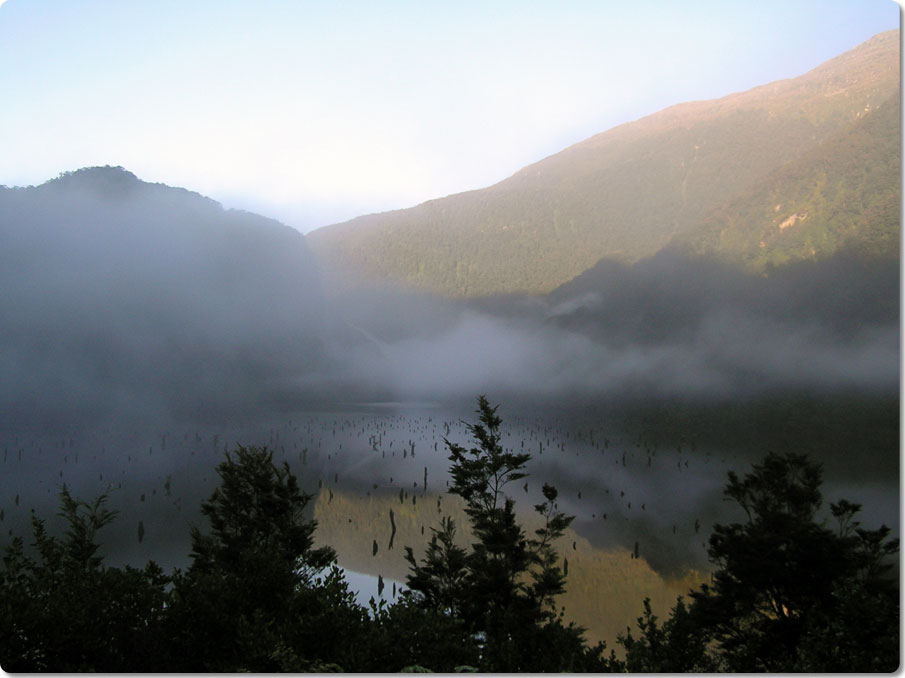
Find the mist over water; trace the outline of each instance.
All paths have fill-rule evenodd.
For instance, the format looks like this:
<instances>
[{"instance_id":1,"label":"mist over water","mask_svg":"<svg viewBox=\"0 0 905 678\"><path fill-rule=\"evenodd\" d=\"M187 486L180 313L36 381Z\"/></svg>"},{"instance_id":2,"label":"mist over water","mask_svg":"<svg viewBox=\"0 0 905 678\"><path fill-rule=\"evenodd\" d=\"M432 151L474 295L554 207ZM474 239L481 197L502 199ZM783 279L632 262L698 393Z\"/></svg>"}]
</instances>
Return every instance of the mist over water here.
<instances>
[{"instance_id":1,"label":"mist over water","mask_svg":"<svg viewBox=\"0 0 905 678\"><path fill-rule=\"evenodd\" d=\"M109 563L157 561L165 567L187 565L190 526L204 526L198 507L218 483L215 470L225 451L241 445L266 445L290 464L303 489L314 494L342 490L359 496L444 493L449 464L443 438L465 444L478 393L501 405L506 447L532 454L527 482L508 489L528 512L545 481L558 486L560 508L576 516L573 529L599 548L633 549L666 577L706 566L706 542L713 523L739 519L721 496L728 470L743 473L769 450L806 452L825 464L827 502L843 497L864 503L864 525L898 525L899 264L843 255L757 277L714 263L665 254L632 266L606 261L548 296L452 301L376 286L330 298L321 290L319 271L300 234L253 215L229 212L195 194L140 182L118 169L29 189L0 189L0 314L0 433L4 470L0 480L3 535L29 535L29 509L53 523L62 482L83 499L109 491L109 505L121 514L103 535Z\"/></svg>"},{"instance_id":2,"label":"mist over water","mask_svg":"<svg viewBox=\"0 0 905 678\"><path fill-rule=\"evenodd\" d=\"M665 254L630 267L607 261L545 298L504 298L457 304L442 302L427 315L408 297L373 296L366 315L352 302L343 308L354 327L365 328L373 353L360 354L353 365L361 383L389 379L397 391L410 398L465 397L484 390L557 400L562 397L665 397L725 400L772 392L810 390L820 393L846 391L897 393L899 376L898 262L871 262L843 254L819 265L797 265L770 278L744 274L714 263ZM398 336L398 326L389 326L380 319L399 317L401 303L407 311L406 326L413 329L408 336ZM428 307L428 298L420 298L420 307Z\"/></svg>"}]
</instances>

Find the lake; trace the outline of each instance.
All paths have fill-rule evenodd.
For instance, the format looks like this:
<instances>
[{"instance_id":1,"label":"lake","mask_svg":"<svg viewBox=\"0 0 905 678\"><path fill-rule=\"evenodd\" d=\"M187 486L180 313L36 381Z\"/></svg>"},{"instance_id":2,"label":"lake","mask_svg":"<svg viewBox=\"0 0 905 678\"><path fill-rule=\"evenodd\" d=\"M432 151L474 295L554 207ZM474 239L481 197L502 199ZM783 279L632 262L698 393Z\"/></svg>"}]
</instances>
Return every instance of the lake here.
<instances>
[{"instance_id":1,"label":"lake","mask_svg":"<svg viewBox=\"0 0 905 678\"><path fill-rule=\"evenodd\" d=\"M499 409L506 448L531 454L528 478L508 486L525 529L534 529L532 506L542 500L540 487L547 482L559 488L558 507L576 519L556 548L568 562L567 592L561 599L568 617L588 628L588 637L613 643L616 635L641 614L643 597L651 597L656 613L665 614L677 596L708 577L707 542L713 524L744 519L721 495L729 470L742 474L767 451L805 450L824 462L826 502L844 497L864 504L862 522L871 528L885 521L898 535L898 415L887 402L786 400L690 408L667 402L631 409L606 403L505 404ZM87 430L5 433L0 440L4 473L0 477L0 523L6 535L28 535L31 508L57 530L58 493L64 482L77 497L88 499L107 491L108 505L120 514L100 535L108 565L141 564L153 558L165 569L188 566L191 526L206 527L198 507L219 483L215 468L226 450L239 445L267 445L278 461L287 461L305 491L313 495L310 508L319 525L315 540L333 546L363 602L376 593L376 576L385 579L384 598L406 579L405 545L420 554L442 515L455 517L463 545L468 544L467 522L457 497L447 494L449 464L444 439L466 445L471 443L465 423L474 421L473 405L426 403L369 403L331 406L245 422L233 419L200 427L185 423L117 422Z\"/></svg>"}]
</instances>

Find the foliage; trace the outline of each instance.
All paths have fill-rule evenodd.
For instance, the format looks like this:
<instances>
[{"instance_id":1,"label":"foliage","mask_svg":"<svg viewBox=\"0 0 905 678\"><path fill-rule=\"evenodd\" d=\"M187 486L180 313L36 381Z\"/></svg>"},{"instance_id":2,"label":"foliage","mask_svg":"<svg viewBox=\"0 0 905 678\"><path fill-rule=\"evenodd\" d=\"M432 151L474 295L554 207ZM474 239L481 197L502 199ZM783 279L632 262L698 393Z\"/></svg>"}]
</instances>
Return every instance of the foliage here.
<instances>
[{"instance_id":1,"label":"foliage","mask_svg":"<svg viewBox=\"0 0 905 678\"><path fill-rule=\"evenodd\" d=\"M0 581L0 645L3 649L2 664L6 671L37 671L70 672L93 670L108 672L139 671L150 665L163 644L166 586L169 580L155 563L149 562L142 571L128 566L122 569L104 567L96 534L116 516L106 506L107 497L103 494L91 503L75 500L65 486L60 492L61 512L67 528L62 539L49 535L42 519L32 516L33 546L37 558L26 555L22 538L15 538L5 551Z\"/></svg>"},{"instance_id":2,"label":"foliage","mask_svg":"<svg viewBox=\"0 0 905 678\"><path fill-rule=\"evenodd\" d=\"M446 440L450 455L451 493L463 498L475 541L468 552L454 543L455 529L452 519L445 519L435 531L422 564L417 562L410 548L406 552L412 570L407 580L415 603L461 622L463 632L479 649L479 666L486 671L555 671L602 666L602 645L590 652L584 645L581 628L565 625L555 611L554 598L565 590L565 578L552 545L573 520L556 509L556 489L546 484L542 490L546 501L534 507L544 518L544 525L529 539L515 518L514 501L504 493L507 485L526 476L524 468L531 455L506 451L501 444L500 418L484 396L478 398L478 423L467 425L478 446L469 449Z\"/></svg>"},{"instance_id":3,"label":"foliage","mask_svg":"<svg viewBox=\"0 0 905 678\"><path fill-rule=\"evenodd\" d=\"M303 516L311 495L302 493L287 464L277 467L267 449L240 447L216 468L222 482L201 508L211 525L211 534L203 534L197 527L192 530L192 564L186 573L176 576L172 616L182 632L175 659L181 666L195 670L233 671L240 668L254 671L301 670L306 659L323 659L320 646L297 648L292 640L300 613L318 607L318 600L311 601L311 590L316 587L315 577L336 559L330 547L313 547L314 523Z\"/></svg>"},{"instance_id":4,"label":"foliage","mask_svg":"<svg viewBox=\"0 0 905 678\"><path fill-rule=\"evenodd\" d=\"M329 565L336 556L329 547L313 548L313 535L317 524L304 518L304 511L312 496L300 492L296 479L285 462L280 468L272 462L272 453L262 448L240 447L216 468L222 483L202 506L202 512L209 519L212 531L211 535L204 535L196 527L192 532L192 548L193 568L203 572L221 569L227 574L274 570L274 574L283 575L287 580L273 583L283 587L277 595L294 588L299 578L308 583L313 575ZM258 599L269 591L252 590L249 596Z\"/></svg>"},{"instance_id":5,"label":"foliage","mask_svg":"<svg viewBox=\"0 0 905 678\"><path fill-rule=\"evenodd\" d=\"M626 667L631 671L713 670L743 672L821 672L893 670L898 666L898 582L890 573L889 558L898 552L898 540L890 540L888 527L865 531L854 519L861 506L843 500L829 507L839 526L835 533L817 519L822 500L820 466L803 455L770 453L742 479L732 472L724 494L743 510L747 522L716 526L710 538L709 557L717 567L712 582L691 593L692 605L688 610L680 600L667 621L659 628L647 604L638 624L641 635L635 640L630 630L620 640L626 650Z\"/></svg>"},{"instance_id":6,"label":"foliage","mask_svg":"<svg viewBox=\"0 0 905 678\"><path fill-rule=\"evenodd\" d=\"M369 610L357 604L330 548L314 545L315 523L303 515L309 500L286 465L277 466L266 449L240 447L217 467L222 483L202 506L211 531L192 530L192 566L167 577L153 561L141 569L105 567L97 533L115 518L104 495L90 503L74 499L64 486L60 496L63 536L51 536L40 518L33 516L31 549L17 537L5 549L0 580L0 661L6 671L158 671L349 672L423 671L548 672L576 671L685 672L840 672L895 671L899 662L899 590L894 563L899 546L887 527L866 530L857 519L861 506L845 500L830 505L830 517L821 514L821 467L802 454L770 454L743 477L730 473L725 496L737 505L745 521L715 526L708 553L716 567L712 582L690 593L690 605L680 598L665 621L656 618L647 599L636 629L619 636L626 660L604 656L604 646L587 647L580 628L564 624L554 602L566 585L554 544L572 520L557 509L555 488L543 486L544 501L535 507L545 522L529 538L517 522L506 484L524 477L528 456L503 449L497 412L483 397L478 400L478 423L469 427L478 444L469 450L449 442L453 492L464 499L475 542L467 549L456 543L456 527L451 518L441 520L420 563L408 548L409 586L393 604L371 601Z\"/></svg>"},{"instance_id":7,"label":"foliage","mask_svg":"<svg viewBox=\"0 0 905 678\"><path fill-rule=\"evenodd\" d=\"M464 626L462 620L441 609L424 604L408 591L404 591L399 600L391 605L371 601L371 614L374 625L365 640L368 644L368 665L360 670L375 671L403 671L406 667L417 666L438 672L448 673L457 672L457 667L476 665L479 660L479 648Z\"/></svg>"},{"instance_id":8,"label":"foliage","mask_svg":"<svg viewBox=\"0 0 905 678\"><path fill-rule=\"evenodd\" d=\"M619 636L618 641L625 649L626 659L622 667L631 673L653 672L660 673L715 672L717 665L707 651L706 642L682 597L679 597L667 620L660 626L657 618L652 612L649 598L644 599L644 614L636 620L640 634L636 640L629 628L625 634Z\"/></svg>"},{"instance_id":9,"label":"foliage","mask_svg":"<svg viewBox=\"0 0 905 678\"><path fill-rule=\"evenodd\" d=\"M896 574L890 561L899 551L899 539L889 539L890 529L885 525L875 530L863 529L854 518L862 506L843 500L831 506L831 510L838 523L838 536L847 546L847 572L833 584L827 605L812 611L807 618L797 652L797 665L802 671L821 672L892 672L899 667L899 588Z\"/></svg>"},{"instance_id":10,"label":"foliage","mask_svg":"<svg viewBox=\"0 0 905 678\"><path fill-rule=\"evenodd\" d=\"M867 257L898 258L900 239L901 161L900 102L896 92L849 127L828 138L809 152L775 169L746 191L738 193L677 239L679 246L700 255L713 255L725 261L741 264L748 270L767 272L791 262L827 257L839 251L852 251Z\"/></svg>"},{"instance_id":11,"label":"foliage","mask_svg":"<svg viewBox=\"0 0 905 678\"><path fill-rule=\"evenodd\" d=\"M424 607L436 610L453 618L459 618L461 614L460 603L467 595L466 583L467 577L467 552L455 543L455 522L450 516L442 517L440 528L431 528L433 533L425 554L423 564L419 565L410 546L405 548L405 558L410 563L412 571L407 580L410 589L419 593Z\"/></svg>"}]
</instances>

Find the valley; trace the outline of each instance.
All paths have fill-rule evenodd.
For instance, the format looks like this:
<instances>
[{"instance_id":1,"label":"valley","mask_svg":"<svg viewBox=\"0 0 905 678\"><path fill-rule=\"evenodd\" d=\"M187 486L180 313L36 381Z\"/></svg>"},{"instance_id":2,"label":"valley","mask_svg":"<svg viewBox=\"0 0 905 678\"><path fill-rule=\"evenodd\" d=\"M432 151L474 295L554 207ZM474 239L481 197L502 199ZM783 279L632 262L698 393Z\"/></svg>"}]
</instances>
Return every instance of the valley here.
<instances>
[{"instance_id":1,"label":"valley","mask_svg":"<svg viewBox=\"0 0 905 678\"><path fill-rule=\"evenodd\" d=\"M898 31L888 31L802 75L713 100L682 103L608 130L523 168L499 184L321 228L307 235L267 217L229 208L190 190L144 181L119 165L70 170L38 186L0 188L0 449L0 546L12 548L21 536L33 555L32 517L44 517L52 535L67 529L58 511L62 488L87 501L104 494L117 516L99 535L104 562L116 567L157 562L166 572L192 569L193 531L209 527L201 506L218 486L217 465L237 446L265 446L311 496L304 517L316 520L315 544L335 548L339 564L365 589L386 581L383 600L396 601L410 571L405 548L422 558L442 518L453 517L463 549L474 543L462 498L452 493L448 441L468 446L478 395L499 406L504 451L530 455L527 474L504 488L528 537L541 525L533 507L545 501L547 482L557 488L556 508L574 519L554 545L566 587L554 606L596 641L623 652L616 638L642 614L645 597L665 620L677 597L710 582L720 565L707 556L715 526L744 522L745 513L724 496L727 479L740 477L769 454L806 455L824 474L818 524L833 524L830 503L844 498L864 505L859 517L865 527L900 527L901 151Z\"/></svg>"}]
</instances>

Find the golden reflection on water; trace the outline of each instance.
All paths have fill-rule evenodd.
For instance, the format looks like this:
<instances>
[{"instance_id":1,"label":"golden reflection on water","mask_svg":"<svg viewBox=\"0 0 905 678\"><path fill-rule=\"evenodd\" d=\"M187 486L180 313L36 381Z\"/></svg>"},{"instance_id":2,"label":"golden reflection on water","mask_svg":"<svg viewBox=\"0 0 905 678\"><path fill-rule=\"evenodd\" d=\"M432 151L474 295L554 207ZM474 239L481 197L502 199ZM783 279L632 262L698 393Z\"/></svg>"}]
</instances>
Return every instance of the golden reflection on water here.
<instances>
[{"instance_id":1,"label":"golden reflection on water","mask_svg":"<svg viewBox=\"0 0 905 678\"><path fill-rule=\"evenodd\" d=\"M355 571L405 581L409 566L404 559L405 547L409 545L420 560L431 535L431 527L438 527L441 516L450 515L456 521L458 542L464 547L469 543L468 521L459 498L451 495L423 494L417 489L411 494L403 491L402 495L373 494L362 496L337 489L320 491L314 503L314 516L318 524L315 536L318 543L331 545L336 550L341 567ZM591 643L602 640L621 655L615 639L642 614L644 597L650 597L653 611L661 619L667 616L678 595L683 595L706 578L705 572L689 571L679 579L666 579L652 569L644 559L623 548L598 549L569 528L556 545L560 556L568 560L567 590L556 602L565 609L565 618L587 629L585 638ZM518 512L525 532L530 534L541 524L537 514Z\"/></svg>"}]
</instances>

